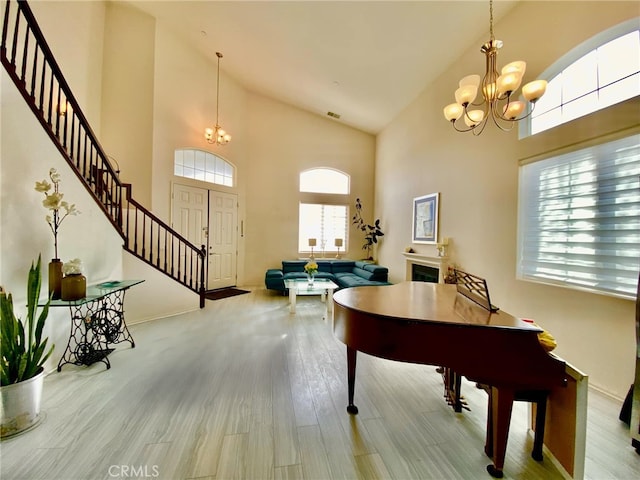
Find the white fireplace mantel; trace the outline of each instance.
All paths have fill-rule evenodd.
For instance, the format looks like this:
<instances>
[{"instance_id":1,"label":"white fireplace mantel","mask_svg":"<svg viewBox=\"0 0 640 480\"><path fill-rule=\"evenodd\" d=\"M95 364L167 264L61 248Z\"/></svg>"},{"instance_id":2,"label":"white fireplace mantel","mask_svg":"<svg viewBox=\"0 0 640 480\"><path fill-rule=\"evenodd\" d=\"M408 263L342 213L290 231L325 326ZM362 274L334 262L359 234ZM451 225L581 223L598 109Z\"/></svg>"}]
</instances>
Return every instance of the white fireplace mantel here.
<instances>
[{"instance_id":1,"label":"white fireplace mantel","mask_svg":"<svg viewBox=\"0 0 640 480\"><path fill-rule=\"evenodd\" d=\"M406 259L406 280L410 281L412 278L412 265L414 264L425 265L433 268L437 268L439 273L438 274L439 283L444 283L444 279L447 273L449 262L449 256L429 256L417 253L413 253L403 252L403 255Z\"/></svg>"}]
</instances>

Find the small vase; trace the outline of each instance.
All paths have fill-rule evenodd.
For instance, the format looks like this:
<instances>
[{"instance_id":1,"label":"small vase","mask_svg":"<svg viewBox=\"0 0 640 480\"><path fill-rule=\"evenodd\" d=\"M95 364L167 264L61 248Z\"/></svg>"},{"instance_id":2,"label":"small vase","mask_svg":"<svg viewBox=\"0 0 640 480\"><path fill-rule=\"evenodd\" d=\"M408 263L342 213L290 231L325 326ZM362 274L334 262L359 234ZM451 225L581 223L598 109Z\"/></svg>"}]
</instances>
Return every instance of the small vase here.
<instances>
[{"instance_id":1,"label":"small vase","mask_svg":"<svg viewBox=\"0 0 640 480\"><path fill-rule=\"evenodd\" d=\"M52 299L56 300L61 298L61 285L63 276L62 272L62 268L63 264L60 259L52 259L48 267L48 275L49 295L52 295Z\"/></svg>"},{"instance_id":2,"label":"small vase","mask_svg":"<svg viewBox=\"0 0 640 480\"><path fill-rule=\"evenodd\" d=\"M314 283L314 275L312 274L307 274L308 284L309 287L313 287Z\"/></svg>"},{"instance_id":3,"label":"small vase","mask_svg":"<svg viewBox=\"0 0 640 480\"><path fill-rule=\"evenodd\" d=\"M65 276L62 280L61 299L66 301L73 300L78 300L84 298L86 295L86 277L81 274L72 274Z\"/></svg>"}]
</instances>

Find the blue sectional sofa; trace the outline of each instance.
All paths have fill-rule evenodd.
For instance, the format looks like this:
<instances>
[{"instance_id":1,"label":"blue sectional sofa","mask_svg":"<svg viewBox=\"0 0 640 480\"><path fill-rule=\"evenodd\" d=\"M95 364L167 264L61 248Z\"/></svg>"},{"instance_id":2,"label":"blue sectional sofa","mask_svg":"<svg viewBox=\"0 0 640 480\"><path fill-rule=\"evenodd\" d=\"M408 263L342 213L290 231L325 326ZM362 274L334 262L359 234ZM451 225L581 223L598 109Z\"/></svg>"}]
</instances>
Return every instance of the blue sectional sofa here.
<instances>
[{"instance_id":1,"label":"blue sectional sofa","mask_svg":"<svg viewBox=\"0 0 640 480\"><path fill-rule=\"evenodd\" d=\"M318 272L315 278L329 278L341 288L376 285L388 285L388 269L382 266L363 261L320 259L315 259L318 266ZM267 289L276 290L282 292L286 291L284 280L292 278L307 278L303 267L309 260L284 260L281 269L268 269L265 276L265 285Z\"/></svg>"}]
</instances>

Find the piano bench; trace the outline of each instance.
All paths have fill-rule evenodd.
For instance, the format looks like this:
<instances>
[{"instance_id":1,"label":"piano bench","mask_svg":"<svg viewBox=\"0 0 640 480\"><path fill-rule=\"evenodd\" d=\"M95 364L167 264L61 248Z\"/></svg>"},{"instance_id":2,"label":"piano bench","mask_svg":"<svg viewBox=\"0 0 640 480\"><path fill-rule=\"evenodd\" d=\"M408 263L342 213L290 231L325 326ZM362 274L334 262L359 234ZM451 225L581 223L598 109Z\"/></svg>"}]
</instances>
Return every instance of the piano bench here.
<instances>
[{"instance_id":1,"label":"piano bench","mask_svg":"<svg viewBox=\"0 0 640 480\"><path fill-rule=\"evenodd\" d=\"M534 430L534 443L531 456L535 461L543 461L543 448L547 401L549 395L548 391L533 390L529 391L516 391L514 401L522 401L536 403L536 414ZM487 435L485 447L485 452L489 457L493 457L493 435L491 417L492 407L491 390L488 386L478 384L478 387L484 389L487 393L489 397L487 420Z\"/></svg>"},{"instance_id":2,"label":"piano bench","mask_svg":"<svg viewBox=\"0 0 640 480\"><path fill-rule=\"evenodd\" d=\"M543 446L546 415L547 400L549 391L531 390L515 391L514 401L524 401L536 404L536 412L534 442L532 453L532 458L537 461L543 461ZM461 375L447 367L440 367L436 370L442 374L445 391L445 397L448 403L457 413L461 412L463 408L469 410L461 394ZM487 435L485 447L485 452L489 457L493 457L493 437L491 417L492 408L491 403L491 390L489 386L480 384L476 384L477 388L485 390L489 397L487 421Z\"/></svg>"}]
</instances>

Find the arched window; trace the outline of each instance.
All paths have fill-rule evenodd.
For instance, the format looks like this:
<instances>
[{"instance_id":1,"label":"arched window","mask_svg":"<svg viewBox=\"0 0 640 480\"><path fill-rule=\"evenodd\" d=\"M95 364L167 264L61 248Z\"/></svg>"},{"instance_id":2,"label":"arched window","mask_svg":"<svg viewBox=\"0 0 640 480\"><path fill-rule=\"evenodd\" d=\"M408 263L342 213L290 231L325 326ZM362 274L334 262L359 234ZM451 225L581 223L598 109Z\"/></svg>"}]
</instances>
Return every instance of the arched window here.
<instances>
[{"instance_id":1,"label":"arched window","mask_svg":"<svg viewBox=\"0 0 640 480\"><path fill-rule=\"evenodd\" d=\"M233 187L235 178L235 168L233 165L217 155L205 151L194 149L176 149L174 156L174 175L224 186Z\"/></svg>"},{"instance_id":2,"label":"arched window","mask_svg":"<svg viewBox=\"0 0 640 480\"><path fill-rule=\"evenodd\" d=\"M537 103L531 118L523 126L521 137L533 135L633 97L640 95L640 32L638 28L638 20L634 19L601 33L573 50L556 62L540 77L548 80L547 92Z\"/></svg>"},{"instance_id":3,"label":"arched window","mask_svg":"<svg viewBox=\"0 0 640 480\"><path fill-rule=\"evenodd\" d=\"M306 192L336 194L349 194L350 187L349 184L349 176L337 170L326 168L318 168L305 171L300 174L300 192Z\"/></svg>"},{"instance_id":4,"label":"arched window","mask_svg":"<svg viewBox=\"0 0 640 480\"><path fill-rule=\"evenodd\" d=\"M313 251L316 256L326 253L335 253L347 251L347 226L350 185L350 176L342 172L334 169L324 168L314 168L300 173L299 238L298 253L305 253Z\"/></svg>"}]
</instances>

